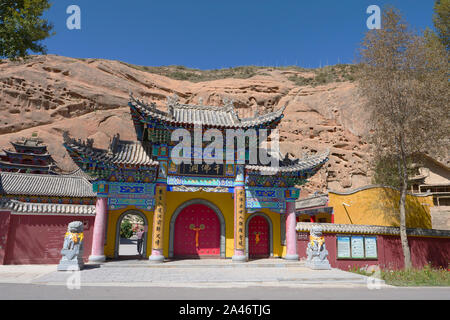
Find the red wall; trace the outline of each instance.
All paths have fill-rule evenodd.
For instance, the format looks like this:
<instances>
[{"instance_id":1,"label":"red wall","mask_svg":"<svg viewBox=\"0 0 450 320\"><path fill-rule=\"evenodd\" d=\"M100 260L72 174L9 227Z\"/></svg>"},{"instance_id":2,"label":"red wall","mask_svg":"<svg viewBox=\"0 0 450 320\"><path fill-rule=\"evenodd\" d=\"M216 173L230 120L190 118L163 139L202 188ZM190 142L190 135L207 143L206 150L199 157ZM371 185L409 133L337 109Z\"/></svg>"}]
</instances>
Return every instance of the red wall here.
<instances>
[{"instance_id":1,"label":"red wall","mask_svg":"<svg viewBox=\"0 0 450 320\"><path fill-rule=\"evenodd\" d=\"M370 260L336 259L336 233L324 233L326 247L329 253L328 259L332 267L347 270L354 267L362 267L368 265L378 265L383 268L399 269L404 267L402 247L401 246L400 236L384 235L377 235L378 260ZM410 248L413 267L422 267L429 263L434 267L441 267L447 269L450 259L450 238L426 237L419 237L409 236L408 240ZM300 258L306 258L306 251L309 235L301 231L298 235L297 249Z\"/></svg>"},{"instance_id":2,"label":"red wall","mask_svg":"<svg viewBox=\"0 0 450 320\"><path fill-rule=\"evenodd\" d=\"M26 215L10 215L9 224L9 229L7 243L3 261L1 261L1 250L0 253L0 263L7 264L55 264L59 263L61 256L60 252L62 248L65 233L67 232L67 225L73 221L83 221L84 225L84 250L83 255L84 261L87 261L91 251L92 235L94 220L95 217L59 216L54 215L50 216ZM0 240L4 229L2 222L5 218L0 218ZM2 217L5 213L0 213Z\"/></svg>"}]
</instances>

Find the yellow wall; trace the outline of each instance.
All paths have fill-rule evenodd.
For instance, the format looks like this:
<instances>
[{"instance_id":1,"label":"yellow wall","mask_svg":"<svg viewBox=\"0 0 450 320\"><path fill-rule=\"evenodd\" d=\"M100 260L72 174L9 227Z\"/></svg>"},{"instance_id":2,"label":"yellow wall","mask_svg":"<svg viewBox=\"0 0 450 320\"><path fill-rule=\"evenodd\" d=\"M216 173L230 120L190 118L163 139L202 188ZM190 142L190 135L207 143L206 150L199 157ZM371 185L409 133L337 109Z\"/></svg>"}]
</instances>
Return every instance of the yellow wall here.
<instances>
[{"instance_id":1,"label":"yellow wall","mask_svg":"<svg viewBox=\"0 0 450 320\"><path fill-rule=\"evenodd\" d=\"M196 192L167 192L167 208L164 223L164 246L163 253L165 257L168 257L169 249L169 242L170 220L176 209L186 201L194 199L201 199L206 200L217 206L224 216L225 222L225 254L227 258L231 258L234 253L234 202L232 197L232 193L218 193ZM133 205L120 210L112 210L108 211L107 240L105 246L105 255L108 257L114 257L115 242L116 234L116 225L121 214L126 211L131 210L138 210L145 214L149 223L147 243L147 258L151 253L151 238L153 218L153 211L149 212L136 209ZM271 211L267 209L262 209L258 211L266 214L271 220L273 228L273 257L279 257L285 254L285 246L281 246L280 223L280 214ZM251 214L246 212L246 221Z\"/></svg>"},{"instance_id":2,"label":"yellow wall","mask_svg":"<svg viewBox=\"0 0 450 320\"><path fill-rule=\"evenodd\" d=\"M347 194L338 194L333 192L329 192L329 206L333 207L334 213L334 223L339 224L359 224L370 225L393 226L399 226L399 212L398 207L400 195L400 191L387 187L373 187ZM433 206L432 196L414 196L408 194L406 200L406 221L407 227L414 228L426 228L431 229L431 223L430 206ZM349 207L342 204L344 203L350 205Z\"/></svg>"}]
</instances>

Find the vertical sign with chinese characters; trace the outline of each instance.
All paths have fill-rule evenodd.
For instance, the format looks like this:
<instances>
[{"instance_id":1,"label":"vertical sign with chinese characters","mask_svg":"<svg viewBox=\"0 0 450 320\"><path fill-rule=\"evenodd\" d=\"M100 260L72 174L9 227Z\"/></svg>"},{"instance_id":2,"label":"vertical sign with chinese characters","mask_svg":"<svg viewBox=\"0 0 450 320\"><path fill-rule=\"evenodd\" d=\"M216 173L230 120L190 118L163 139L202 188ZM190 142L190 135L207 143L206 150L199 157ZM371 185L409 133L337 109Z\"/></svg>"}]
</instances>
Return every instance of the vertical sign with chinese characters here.
<instances>
[{"instance_id":1,"label":"vertical sign with chinese characters","mask_svg":"<svg viewBox=\"0 0 450 320\"><path fill-rule=\"evenodd\" d=\"M166 185L157 185L155 192L155 207L153 223L153 228L152 249L157 250L163 250L163 237L164 217L166 209Z\"/></svg>"},{"instance_id":2,"label":"vertical sign with chinese characters","mask_svg":"<svg viewBox=\"0 0 450 320\"><path fill-rule=\"evenodd\" d=\"M245 250L245 190L242 188L237 188L235 191L235 198L236 196L235 202L236 210L235 208L236 216L236 236L235 234L236 240L236 249L241 250Z\"/></svg>"}]
</instances>

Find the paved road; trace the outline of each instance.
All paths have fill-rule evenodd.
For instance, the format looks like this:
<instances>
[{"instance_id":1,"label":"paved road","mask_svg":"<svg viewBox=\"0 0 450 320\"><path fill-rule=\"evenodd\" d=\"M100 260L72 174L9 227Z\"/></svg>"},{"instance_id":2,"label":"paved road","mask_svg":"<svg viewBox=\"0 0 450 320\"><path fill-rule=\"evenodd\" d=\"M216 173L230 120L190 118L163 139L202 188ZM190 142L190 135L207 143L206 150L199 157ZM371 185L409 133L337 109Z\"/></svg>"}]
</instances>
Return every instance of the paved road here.
<instances>
[{"instance_id":1,"label":"paved road","mask_svg":"<svg viewBox=\"0 0 450 320\"><path fill-rule=\"evenodd\" d=\"M116 286L83 286L79 289L69 290L66 286L54 285L16 284L0 284L0 299L29 299L38 300L42 299L71 300L109 299L140 300L285 300L398 300L410 299L419 300L450 300L450 288L446 287L420 288L387 288L369 290L365 287L329 287L311 286L307 287L293 286L272 287L268 286L243 286L215 288L175 287L138 287Z\"/></svg>"},{"instance_id":2,"label":"paved road","mask_svg":"<svg viewBox=\"0 0 450 320\"><path fill-rule=\"evenodd\" d=\"M146 260L125 260L113 261L100 265L88 265L80 272L56 272L56 265L10 265L0 266L0 299L79 299L186 300L350 300L365 299L384 300L399 299L403 300L417 299L450 300L450 287L418 288L403 288L388 286L371 282L370 278L336 269L328 270L312 270L305 267L303 262L291 262L278 259L257 260L239 264L224 260L169 261L162 264L151 264Z\"/></svg>"}]
</instances>

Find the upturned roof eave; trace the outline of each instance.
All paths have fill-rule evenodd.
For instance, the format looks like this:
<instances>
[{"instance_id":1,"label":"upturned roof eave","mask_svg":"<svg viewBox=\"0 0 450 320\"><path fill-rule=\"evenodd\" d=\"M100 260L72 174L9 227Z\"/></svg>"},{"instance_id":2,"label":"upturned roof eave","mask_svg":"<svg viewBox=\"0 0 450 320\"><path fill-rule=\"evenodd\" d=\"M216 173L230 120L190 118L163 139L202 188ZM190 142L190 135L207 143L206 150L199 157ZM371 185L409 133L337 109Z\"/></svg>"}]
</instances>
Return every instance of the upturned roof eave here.
<instances>
[{"instance_id":1,"label":"upturned roof eave","mask_svg":"<svg viewBox=\"0 0 450 320\"><path fill-rule=\"evenodd\" d=\"M42 154L34 153L23 153L6 149L2 149L5 153L10 154L24 155L33 156L37 156L44 157L42 156L49 157L51 156L50 153L47 152Z\"/></svg>"},{"instance_id":2,"label":"upturned roof eave","mask_svg":"<svg viewBox=\"0 0 450 320\"><path fill-rule=\"evenodd\" d=\"M38 149L47 149L47 146L45 145L34 145L36 146L30 145L26 145L16 141L10 141L10 143L14 146L29 148Z\"/></svg>"},{"instance_id":3,"label":"upturned roof eave","mask_svg":"<svg viewBox=\"0 0 450 320\"><path fill-rule=\"evenodd\" d=\"M108 163L112 164L116 166L125 165L140 167L156 167L160 164L158 161L151 159L140 162L136 160L126 160L130 158L128 157L124 160L118 160L114 159L114 155L109 153L107 150L95 148L95 149L86 147L75 142L65 142L63 145L68 151L71 157L75 152L84 156L85 157L90 159L95 162L102 163Z\"/></svg>"},{"instance_id":4,"label":"upturned roof eave","mask_svg":"<svg viewBox=\"0 0 450 320\"><path fill-rule=\"evenodd\" d=\"M45 165L39 165L27 164L17 163L2 161L0 159L0 165L9 166L19 167L24 168L33 168L44 169L48 169L56 167L56 165L52 163L53 164Z\"/></svg>"},{"instance_id":5,"label":"upturned roof eave","mask_svg":"<svg viewBox=\"0 0 450 320\"><path fill-rule=\"evenodd\" d=\"M303 172L318 169L328 160L329 150L327 150L317 155L301 159L295 159L291 161L296 161L300 162L295 164L289 165L280 165L279 167L275 167L262 165L246 165L245 168L248 171L255 171L271 173L288 173Z\"/></svg>"}]
</instances>

